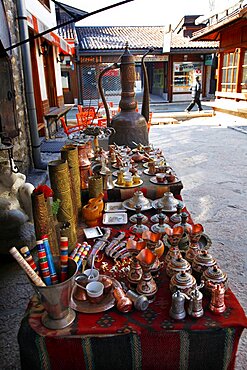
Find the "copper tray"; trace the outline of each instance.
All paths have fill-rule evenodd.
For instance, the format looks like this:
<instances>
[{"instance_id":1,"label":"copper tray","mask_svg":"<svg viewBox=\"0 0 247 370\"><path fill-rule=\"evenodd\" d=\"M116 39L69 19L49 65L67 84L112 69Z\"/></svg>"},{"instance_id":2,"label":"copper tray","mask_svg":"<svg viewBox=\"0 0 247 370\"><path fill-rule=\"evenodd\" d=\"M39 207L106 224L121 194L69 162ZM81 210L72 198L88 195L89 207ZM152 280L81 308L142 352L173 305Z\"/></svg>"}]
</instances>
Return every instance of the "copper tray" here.
<instances>
[{"instance_id":1,"label":"copper tray","mask_svg":"<svg viewBox=\"0 0 247 370\"><path fill-rule=\"evenodd\" d=\"M90 303L88 300L84 301L77 301L77 300L73 298L73 293L74 289L73 287L71 298L70 307L76 311L83 313L97 313L109 310L110 309L115 306L115 299L113 295L113 289L116 287L121 287L121 285L117 280L112 277L107 276L113 281L113 286L111 291L107 294L106 294L101 302L97 304ZM99 278L99 282L101 277L104 275L100 275Z\"/></svg>"},{"instance_id":2,"label":"copper tray","mask_svg":"<svg viewBox=\"0 0 247 370\"><path fill-rule=\"evenodd\" d=\"M160 185L171 185L179 183L180 181L176 176L175 179L173 182L169 182L166 180L165 180L166 182L158 182L156 178L156 176L152 177L151 177L149 181L155 184Z\"/></svg>"}]
</instances>

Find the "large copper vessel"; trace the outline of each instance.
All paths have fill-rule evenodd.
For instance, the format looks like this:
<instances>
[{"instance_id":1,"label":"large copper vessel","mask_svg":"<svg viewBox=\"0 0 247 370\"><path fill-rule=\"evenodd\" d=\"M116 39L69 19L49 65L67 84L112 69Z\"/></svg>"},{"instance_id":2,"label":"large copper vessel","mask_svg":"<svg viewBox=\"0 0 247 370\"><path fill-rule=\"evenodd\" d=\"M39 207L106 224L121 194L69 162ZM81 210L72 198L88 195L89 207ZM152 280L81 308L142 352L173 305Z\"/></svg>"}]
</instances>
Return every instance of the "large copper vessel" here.
<instances>
[{"instance_id":1,"label":"large copper vessel","mask_svg":"<svg viewBox=\"0 0 247 370\"><path fill-rule=\"evenodd\" d=\"M126 43L125 51L121 58L121 64L116 63L104 69L99 76L99 91L106 111L107 121L107 125L114 128L115 132L109 139L109 144L115 143L118 145L128 145L131 149L137 145L132 142L139 144L148 145L148 134L147 123L149 119L149 91L147 71L144 62L144 57L154 49L151 49L142 57L142 63L144 78L144 87L142 107L142 113L136 112L137 102L135 99L135 93L134 89L136 77L134 56L129 52L128 43ZM122 90L120 103L119 104L120 112L117 114L110 120L109 109L103 92L102 83L102 77L108 70L120 68Z\"/></svg>"}]
</instances>

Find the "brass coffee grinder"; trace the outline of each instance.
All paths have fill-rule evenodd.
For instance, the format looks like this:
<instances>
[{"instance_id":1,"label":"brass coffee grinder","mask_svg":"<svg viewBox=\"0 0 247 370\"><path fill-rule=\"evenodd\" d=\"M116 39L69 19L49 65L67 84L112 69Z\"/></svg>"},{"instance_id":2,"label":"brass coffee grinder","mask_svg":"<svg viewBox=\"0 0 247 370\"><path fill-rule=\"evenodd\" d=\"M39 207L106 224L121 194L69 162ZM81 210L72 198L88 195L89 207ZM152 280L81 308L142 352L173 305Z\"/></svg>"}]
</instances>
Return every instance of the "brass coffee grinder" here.
<instances>
[{"instance_id":1,"label":"brass coffee grinder","mask_svg":"<svg viewBox=\"0 0 247 370\"><path fill-rule=\"evenodd\" d=\"M149 94L148 77L144 61L145 56L154 49L149 49L144 55L142 59L142 65L144 77L144 88L141 114L136 111L137 106L137 102L135 99L135 93L134 89L136 77L135 68L135 61L134 57L129 50L128 43L126 43L125 51L121 57L121 64L116 63L106 68L100 73L98 85L99 85L99 91L105 108L107 120L107 126L115 129L115 133L109 138L109 144L126 145L133 149L137 145L132 142L148 146L148 134L147 123L149 120ZM120 103L119 104L120 112L117 114L110 120L109 109L104 94L102 86L102 79L105 73L115 68L120 68L122 90Z\"/></svg>"}]
</instances>

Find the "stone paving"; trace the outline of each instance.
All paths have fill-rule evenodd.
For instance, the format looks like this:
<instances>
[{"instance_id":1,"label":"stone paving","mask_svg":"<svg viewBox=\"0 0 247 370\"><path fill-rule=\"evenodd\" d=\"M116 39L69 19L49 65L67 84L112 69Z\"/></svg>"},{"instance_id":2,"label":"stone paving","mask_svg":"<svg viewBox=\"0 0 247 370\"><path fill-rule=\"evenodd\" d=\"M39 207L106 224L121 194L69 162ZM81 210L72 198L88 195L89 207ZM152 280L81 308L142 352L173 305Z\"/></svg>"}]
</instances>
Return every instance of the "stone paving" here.
<instances>
[{"instance_id":1,"label":"stone paving","mask_svg":"<svg viewBox=\"0 0 247 370\"><path fill-rule=\"evenodd\" d=\"M190 211L195 222L202 223L206 232L213 241L211 252L217 260L222 269L228 273L231 288L245 309L247 301L246 292L246 270L247 252L246 245L247 223L246 213L247 205L247 136L244 129L236 132L235 128L247 126L247 121L236 117L220 114L213 117L194 118L183 122L177 125L170 125L152 126L150 133L150 141L163 149L167 159L173 166L184 185L182 195L187 207ZM25 274L11 258L0 257L0 351L1 355L0 370L17 370L21 369L18 349L17 336L19 326L29 300L34 291L27 279ZM247 368L247 355L246 350L247 338L245 330L242 336L237 354L236 369L243 370ZM58 154L53 154L51 159L55 159ZM46 159L50 158L46 153Z\"/></svg>"}]
</instances>

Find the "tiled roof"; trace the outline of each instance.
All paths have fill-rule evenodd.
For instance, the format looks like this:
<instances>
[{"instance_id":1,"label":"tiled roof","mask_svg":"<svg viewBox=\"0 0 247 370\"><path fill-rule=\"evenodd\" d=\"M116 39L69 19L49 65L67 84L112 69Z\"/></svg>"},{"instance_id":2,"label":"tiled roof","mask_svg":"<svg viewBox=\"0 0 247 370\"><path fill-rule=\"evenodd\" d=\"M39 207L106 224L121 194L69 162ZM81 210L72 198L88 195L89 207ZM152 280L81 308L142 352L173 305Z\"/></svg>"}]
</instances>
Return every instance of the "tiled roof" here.
<instances>
[{"instance_id":1,"label":"tiled roof","mask_svg":"<svg viewBox=\"0 0 247 370\"><path fill-rule=\"evenodd\" d=\"M130 49L146 49L152 46L157 49L158 48L162 48L163 42L164 27L160 26L135 26L131 27L127 26L117 26L113 27L103 26L96 27L76 27L79 45L81 50L96 50L100 49L107 50L115 50L124 49L126 42L128 41Z\"/></svg>"},{"instance_id":2,"label":"tiled roof","mask_svg":"<svg viewBox=\"0 0 247 370\"><path fill-rule=\"evenodd\" d=\"M191 39L187 37L185 37L179 34L176 34L172 33L171 42L171 50L174 49L185 49L183 48L189 49L193 48L191 49L217 48L219 47L219 43L216 41L191 41Z\"/></svg>"},{"instance_id":3,"label":"tiled roof","mask_svg":"<svg viewBox=\"0 0 247 370\"><path fill-rule=\"evenodd\" d=\"M76 28L80 50L123 50L127 40L130 49L146 49L152 46L156 49L163 49L165 27L161 26L100 26L96 27L76 27ZM189 37L184 37L179 34L172 33L171 41L170 45L171 49L199 49L218 48L218 42L200 41L191 41Z\"/></svg>"}]
</instances>

